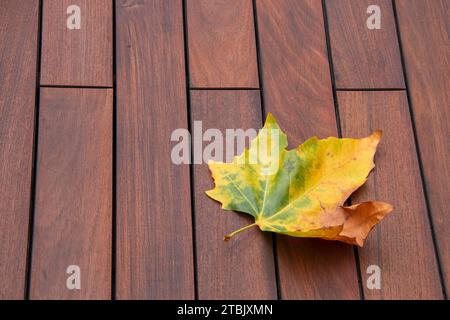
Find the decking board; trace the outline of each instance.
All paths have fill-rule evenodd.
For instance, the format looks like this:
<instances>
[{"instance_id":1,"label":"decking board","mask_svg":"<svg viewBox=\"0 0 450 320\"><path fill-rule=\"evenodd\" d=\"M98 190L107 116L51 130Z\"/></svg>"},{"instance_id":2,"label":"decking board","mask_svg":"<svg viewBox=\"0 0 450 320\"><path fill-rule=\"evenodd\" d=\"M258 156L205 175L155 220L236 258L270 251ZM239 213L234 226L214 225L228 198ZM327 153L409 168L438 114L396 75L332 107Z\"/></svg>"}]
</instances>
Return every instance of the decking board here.
<instances>
[{"instance_id":1,"label":"decking board","mask_svg":"<svg viewBox=\"0 0 450 320\"><path fill-rule=\"evenodd\" d=\"M41 74L40 85L47 85L72 86L112 87L113 77L112 22L112 0L46 0L43 1L41 65ZM80 29L69 29L66 22L69 17L66 9L71 5L76 5L80 7L81 25Z\"/></svg>"},{"instance_id":2,"label":"decking board","mask_svg":"<svg viewBox=\"0 0 450 320\"><path fill-rule=\"evenodd\" d=\"M116 298L121 299L194 299L194 275L189 165L175 165L171 159L171 134L176 129L188 127L183 28L183 13L181 1L161 0L131 3L124 0L116 1L117 24L117 149L117 237Z\"/></svg>"},{"instance_id":3,"label":"decking board","mask_svg":"<svg viewBox=\"0 0 450 320\"><path fill-rule=\"evenodd\" d=\"M36 72L37 58L39 1L25 1L5 0L0 2L0 299L23 299L25 295L28 239L32 177L33 148L35 120Z\"/></svg>"},{"instance_id":4,"label":"decking board","mask_svg":"<svg viewBox=\"0 0 450 320\"><path fill-rule=\"evenodd\" d=\"M30 299L111 299L112 211L112 125L113 91L109 90L66 88L41 88L40 101L38 149L36 171L36 192L31 270ZM79 266L81 285L80 289L69 290L66 283L68 277L67 268L72 265Z\"/></svg>"},{"instance_id":5,"label":"decking board","mask_svg":"<svg viewBox=\"0 0 450 320\"><path fill-rule=\"evenodd\" d=\"M191 87L215 88L259 88L254 25L252 0L244 0L233 1L225 0L187 0L186 5L190 77Z\"/></svg>"}]
</instances>

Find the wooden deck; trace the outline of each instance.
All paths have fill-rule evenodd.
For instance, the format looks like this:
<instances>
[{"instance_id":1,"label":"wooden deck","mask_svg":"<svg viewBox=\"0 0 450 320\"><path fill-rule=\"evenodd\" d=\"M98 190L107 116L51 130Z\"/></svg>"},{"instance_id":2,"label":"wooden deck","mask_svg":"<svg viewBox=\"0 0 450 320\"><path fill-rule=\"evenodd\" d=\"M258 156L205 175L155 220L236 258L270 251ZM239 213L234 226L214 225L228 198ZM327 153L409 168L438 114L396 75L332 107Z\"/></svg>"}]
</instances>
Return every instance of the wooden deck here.
<instances>
[{"instance_id":1,"label":"wooden deck","mask_svg":"<svg viewBox=\"0 0 450 320\"><path fill-rule=\"evenodd\" d=\"M68 0L1 0L0 5L0 299L446 299L450 284L450 87L450 0ZM223 211L203 193L214 185L206 164L176 165L171 161L171 134L176 128L192 128L194 121L202 120L204 129L260 128L268 111L273 113L295 146L313 135L361 137L379 128L384 131L374 170L365 186L352 196L352 201L375 199L392 203L396 210L372 231L363 249L316 239L299 239L251 230L224 244L223 235L250 222L247 216ZM381 8L381 29L368 30L366 8L373 3ZM81 7L81 30L69 30L66 26L68 5ZM66 285L68 265L80 266L81 290L69 290ZM381 290L366 287L367 268L373 264L381 268Z\"/></svg>"}]
</instances>

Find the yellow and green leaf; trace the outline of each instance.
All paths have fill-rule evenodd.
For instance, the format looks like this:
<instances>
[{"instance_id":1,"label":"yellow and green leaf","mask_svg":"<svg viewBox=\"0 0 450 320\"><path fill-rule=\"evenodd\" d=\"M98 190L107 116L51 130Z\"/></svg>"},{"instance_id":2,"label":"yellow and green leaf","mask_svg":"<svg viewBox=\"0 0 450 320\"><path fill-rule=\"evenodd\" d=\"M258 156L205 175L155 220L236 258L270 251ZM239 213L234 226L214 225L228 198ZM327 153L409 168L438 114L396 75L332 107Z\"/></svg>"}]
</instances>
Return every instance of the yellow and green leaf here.
<instances>
[{"instance_id":1,"label":"yellow and green leaf","mask_svg":"<svg viewBox=\"0 0 450 320\"><path fill-rule=\"evenodd\" d=\"M392 211L392 205L374 201L345 207L344 203L349 196L365 182L369 173L374 167L373 157L381 137L381 131L377 131L365 138L359 139L338 138L332 137L325 139L311 138L293 150L287 150L287 137L281 130L274 117L269 113L263 128L252 142L249 149L245 149L241 155L235 157L231 163L212 162L208 164L215 182L215 188L206 192L208 196L221 203L223 209L243 212L252 215L255 219L255 223L233 232L225 237L226 239L250 227L257 226L262 230L298 237L314 237L345 242L362 246L364 240L371 229L385 216Z\"/></svg>"}]
</instances>

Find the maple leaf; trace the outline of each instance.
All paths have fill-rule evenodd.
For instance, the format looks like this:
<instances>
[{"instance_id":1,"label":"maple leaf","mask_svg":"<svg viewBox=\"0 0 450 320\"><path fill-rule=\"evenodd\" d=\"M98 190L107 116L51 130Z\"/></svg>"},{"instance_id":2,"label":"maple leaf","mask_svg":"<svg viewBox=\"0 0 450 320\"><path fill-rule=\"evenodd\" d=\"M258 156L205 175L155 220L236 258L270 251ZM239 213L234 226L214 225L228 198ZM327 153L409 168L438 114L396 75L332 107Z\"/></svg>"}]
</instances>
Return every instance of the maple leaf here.
<instances>
[{"instance_id":1,"label":"maple leaf","mask_svg":"<svg viewBox=\"0 0 450 320\"><path fill-rule=\"evenodd\" d=\"M293 150L287 150L287 136L281 130L274 117L269 113L263 128L252 141L249 149L245 149L241 155L234 157L231 163L209 161L208 165L215 181L215 188L206 192L209 197L221 203L223 209L243 212L252 215L255 219L254 223L229 234L223 239L227 240L236 234L257 225L261 230L279 233L297 237L313 237L340 241L361 246L371 229L393 209L391 205L383 202L373 201L353 205L348 207L344 206L346 199L365 182L369 173L374 167L373 157L381 137L381 131L377 131L365 138L355 139L330 137L326 139L311 138Z\"/></svg>"}]
</instances>

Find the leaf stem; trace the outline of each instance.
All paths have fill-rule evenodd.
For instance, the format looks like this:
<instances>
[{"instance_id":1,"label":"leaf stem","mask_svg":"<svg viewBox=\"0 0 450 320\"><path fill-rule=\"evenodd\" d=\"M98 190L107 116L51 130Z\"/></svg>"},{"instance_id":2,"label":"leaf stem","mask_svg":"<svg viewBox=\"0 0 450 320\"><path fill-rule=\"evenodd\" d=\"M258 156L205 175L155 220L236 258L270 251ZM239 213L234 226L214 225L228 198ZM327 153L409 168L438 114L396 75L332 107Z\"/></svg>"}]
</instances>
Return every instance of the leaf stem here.
<instances>
[{"instance_id":1,"label":"leaf stem","mask_svg":"<svg viewBox=\"0 0 450 320\"><path fill-rule=\"evenodd\" d=\"M239 229L224 236L224 241L228 241L229 240L235 235L239 233L255 226L257 226L257 224L256 222L252 224Z\"/></svg>"}]
</instances>

